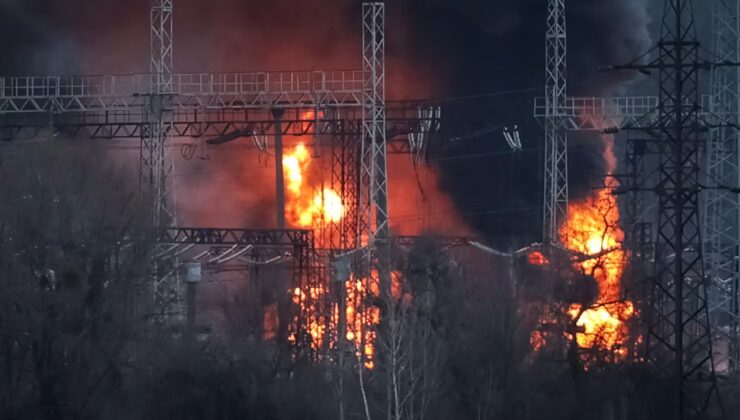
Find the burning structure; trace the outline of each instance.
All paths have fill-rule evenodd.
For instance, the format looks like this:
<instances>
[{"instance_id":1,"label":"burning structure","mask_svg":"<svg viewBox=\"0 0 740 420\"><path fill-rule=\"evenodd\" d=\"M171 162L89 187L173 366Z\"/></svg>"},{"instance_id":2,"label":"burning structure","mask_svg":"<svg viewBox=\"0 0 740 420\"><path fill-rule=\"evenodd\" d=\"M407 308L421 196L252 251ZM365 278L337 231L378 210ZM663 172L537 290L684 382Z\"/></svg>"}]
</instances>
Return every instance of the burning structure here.
<instances>
[{"instance_id":1,"label":"burning structure","mask_svg":"<svg viewBox=\"0 0 740 420\"><path fill-rule=\"evenodd\" d=\"M442 105L433 101L392 101L386 97L385 5L380 1L362 5L362 69L358 71L322 71L273 73L173 74L172 0L155 0L151 6L152 54L150 75L8 78L0 85L0 125L10 138L34 136L51 126L60 133L98 138L139 138L142 192L154 202L146 219L158 245L152 252L154 295L153 312L160 325L178 325L187 317L186 335L193 337L203 313L199 311L197 294L205 291L200 270L215 274L236 273L249 284L246 301L235 302L249 314L245 323L252 340L275 345L281 369L296 364L348 366L359 380L366 418L371 416L363 378L383 379L388 398L386 411L398 418L429 409L432 398L422 381L443 376L438 361L447 357L440 343L452 336L449 319L456 318L445 289L456 290L449 281L466 278L461 256L449 257L458 246L494 257L502 268L501 296L519 303L518 265L526 254L527 264L565 279L566 291L549 310L538 313L528 304L504 313L513 318L538 317L534 325L524 323L529 346L524 353L536 356L550 346L561 353L576 354L577 369L594 369L594 359L615 366L624 363L642 364L651 359L635 348L668 337L664 342L681 342L684 331L666 329L665 320L696 306L703 311L702 277L693 272L659 284L664 290L683 282L700 296L669 305L630 295L624 284L632 250L625 246L625 236L633 231L621 215L615 191L620 188L611 140L605 141L607 169L603 183L583 199L568 201L568 130L608 131L605 127L639 124L641 115L657 108L650 98L570 98L566 91L565 12L563 0L548 1L546 97L535 102L535 113L545 125L544 242L515 251L498 251L480 241L460 236L436 238L443 253L424 245L424 238L400 236L404 228L417 237L421 232L392 219L390 210L410 195L410 187L393 196L392 153L412 156L406 162L423 197L427 200L418 168L435 148L452 147L441 139ZM268 216L249 229L171 226L178 220L172 150L177 138L209 138L212 146L236 141L252 143L267 162L270 139L275 139L275 225ZM699 246L681 247L662 236L674 251L657 255L667 279L667 261L678 256L695 265L684 253L700 253ZM691 314L691 333L707 330L699 310ZM634 325L657 312L660 325L634 329ZM713 381L712 353L697 369ZM182 144L181 155L191 160L199 144ZM496 386L492 366L486 378L489 395ZM425 259L414 252L423 247L432 256ZM686 127L680 125L673 134L681 138ZM671 203L663 203L661 211L672 211ZM548 328L547 324L563 324L563 328ZM661 107L662 122L669 117ZM264 197L272 201L272 189Z\"/></svg>"}]
</instances>

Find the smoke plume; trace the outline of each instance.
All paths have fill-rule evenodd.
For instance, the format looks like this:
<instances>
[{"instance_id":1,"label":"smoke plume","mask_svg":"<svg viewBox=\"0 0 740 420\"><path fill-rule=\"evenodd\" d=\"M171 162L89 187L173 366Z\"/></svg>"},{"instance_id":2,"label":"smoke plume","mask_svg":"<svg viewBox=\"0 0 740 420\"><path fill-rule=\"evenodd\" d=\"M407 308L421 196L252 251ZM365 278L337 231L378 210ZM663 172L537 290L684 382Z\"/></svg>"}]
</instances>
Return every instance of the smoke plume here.
<instances>
[{"instance_id":1,"label":"smoke plume","mask_svg":"<svg viewBox=\"0 0 740 420\"><path fill-rule=\"evenodd\" d=\"M513 236L526 240L538 238L541 201L542 130L531 116L533 98L542 94L544 82L544 42L546 2L539 0L408 0L387 2L388 96L392 98L458 98L444 102L443 152L433 163L439 189L450 195L462 219L480 233L502 239ZM176 0L175 5L175 68L178 72L355 69L361 68L360 2L344 0L254 2L238 0ZM0 49L7 58L0 62L0 74L49 73L127 73L148 71L148 0L109 0L92 2L85 0L0 1ZM627 61L645 51L650 43L648 7L651 0L569 0L566 5L568 10L569 90L571 95L596 96L623 92L627 81L617 75L596 73L597 67ZM184 176L178 189L178 201L193 206L215 194L206 186L219 184L218 195L231 196L231 188L249 189L250 172L244 169L245 152L213 152L213 159L179 165L198 174L194 166L219 165L219 179L211 179L205 170L202 176ZM581 197L606 173L602 141L593 135L572 135L570 155L571 195ZM501 131L502 127L518 125L525 150L517 154L508 153ZM252 194L242 204L268 200L267 193ZM207 211L197 207L191 212L210 221ZM447 139L461 137L454 145ZM406 177L407 168L396 171ZM200 192L188 197L190 189Z\"/></svg>"}]
</instances>

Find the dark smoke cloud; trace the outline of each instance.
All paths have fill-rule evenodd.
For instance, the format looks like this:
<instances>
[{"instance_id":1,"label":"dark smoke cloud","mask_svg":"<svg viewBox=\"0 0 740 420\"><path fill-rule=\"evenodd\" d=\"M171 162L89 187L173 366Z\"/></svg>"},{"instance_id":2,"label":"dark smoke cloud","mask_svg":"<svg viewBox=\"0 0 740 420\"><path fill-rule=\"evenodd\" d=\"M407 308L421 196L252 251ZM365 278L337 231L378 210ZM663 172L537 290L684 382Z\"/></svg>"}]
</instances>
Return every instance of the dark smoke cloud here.
<instances>
[{"instance_id":1,"label":"dark smoke cloud","mask_svg":"<svg viewBox=\"0 0 740 420\"><path fill-rule=\"evenodd\" d=\"M457 137L490 126L519 124L526 150L519 155L499 154L507 149L499 132L463 141L447 152L447 156L471 155L479 157L439 160L440 188L450 194L465 220L483 234L499 237L516 236L528 240L538 238L541 201L541 159L542 129L531 119L533 97L541 94L544 81L544 37L546 4L544 0L401 0L387 2L389 96L394 98L461 97L490 92L518 92L505 95L445 103L445 137ZM360 67L360 2L345 0L276 0L265 2L238 0L177 0L175 6L175 68L179 72L276 70L350 69ZM148 71L148 0L5 0L0 3L0 50L5 58L0 63L0 74L80 72L119 73ZM568 0L569 83L571 94L596 95L622 92L627 85L624 76L597 74L595 70L603 65L624 62L642 53L650 45L648 6L661 0ZM571 195L581 197L604 176L603 144L597 137L573 135L571 154ZM225 166L238 167L237 162L226 161ZM232 159L244 159L238 152Z\"/></svg>"},{"instance_id":2,"label":"dark smoke cloud","mask_svg":"<svg viewBox=\"0 0 740 420\"><path fill-rule=\"evenodd\" d=\"M540 234L542 179L542 129L532 119L532 99L543 92L546 1L537 0L433 0L410 2L408 16L414 20L414 28L427 61L437 60L448 64L445 89L446 96L478 95L484 92L518 92L493 98L451 104L446 107L446 129L454 134L470 132L489 126L519 124L526 150L518 155L504 154L506 147L500 133L468 140L456 147L455 154L480 157L442 160L440 164L443 171L441 187L453 196L461 212L468 215L467 220L481 232L501 238L516 237L520 240L536 240ZM626 62L646 51L651 43L647 0L571 0L566 2L568 12L569 90L572 95L595 96L625 92L629 80L623 75L597 73L597 68L610 64ZM603 182L606 166L603 158L604 144L598 136L575 134L571 136L570 161L571 198L578 199L589 193L590 189Z\"/></svg>"}]
</instances>

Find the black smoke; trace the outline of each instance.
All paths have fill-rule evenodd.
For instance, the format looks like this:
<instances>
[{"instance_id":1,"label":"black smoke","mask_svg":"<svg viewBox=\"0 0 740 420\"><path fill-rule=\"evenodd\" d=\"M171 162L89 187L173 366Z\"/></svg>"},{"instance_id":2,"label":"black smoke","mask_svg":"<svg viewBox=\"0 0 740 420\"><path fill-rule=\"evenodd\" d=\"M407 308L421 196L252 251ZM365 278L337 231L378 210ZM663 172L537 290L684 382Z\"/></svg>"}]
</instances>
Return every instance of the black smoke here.
<instances>
[{"instance_id":1,"label":"black smoke","mask_svg":"<svg viewBox=\"0 0 740 420\"><path fill-rule=\"evenodd\" d=\"M447 149L438 163L443 172L441 187L454 197L460 211L477 230L505 242L512 237L521 241L536 240L540 234L542 191L542 129L532 118L534 96L542 95L544 82L544 39L546 16L546 2L541 0L492 1L480 0L407 2L406 16L415 22L412 31L426 66L438 65L447 71L443 96L469 98L447 104L445 126L449 137L464 137L468 133L486 132L486 128L498 127L495 133L461 141L452 150ZM568 22L568 81L570 95L589 96L626 93L629 84L626 76L597 72L599 68L609 64L626 62L646 51L651 41L647 0L572 0L566 2ZM603 158L603 143L598 136L573 134L570 138L569 161L571 198L580 199L602 182L606 170ZM520 127L525 150L517 154L508 153L500 127L515 125ZM488 92L497 94L485 97Z\"/></svg>"},{"instance_id":2,"label":"black smoke","mask_svg":"<svg viewBox=\"0 0 740 420\"><path fill-rule=\"evenodd\" d=\"M481 234L503 240L514 237L527 242L539 238L542 195L542 129L532 117L533 98L543 93L546 0L398 0L387 2L389 98L437 98L444 101L444 133L432 161L442 172L440 188L452 196L462 217ZM181 72L353 68L360 67L360 2L344 0L276 0L272 2L179 0L175 1L175 67ZM148 0L109 0L92 2L85 0L4 0L0 2L0 74L49 73L122 73L147 71ZM628 84L624 76L596 72L604 65L627 61L647 50L650 44L648 6L661 0L568 0L569 91L572 95L593 96L624 92ZM605 171L602 142L596 135L572 135L570 153L571 197L582 197L601 182ZM503 127L517 124L526 150L516 154L508 153L501 131ZM454 146L448 139L461 138Z\"/></svg>"}]
</instances>

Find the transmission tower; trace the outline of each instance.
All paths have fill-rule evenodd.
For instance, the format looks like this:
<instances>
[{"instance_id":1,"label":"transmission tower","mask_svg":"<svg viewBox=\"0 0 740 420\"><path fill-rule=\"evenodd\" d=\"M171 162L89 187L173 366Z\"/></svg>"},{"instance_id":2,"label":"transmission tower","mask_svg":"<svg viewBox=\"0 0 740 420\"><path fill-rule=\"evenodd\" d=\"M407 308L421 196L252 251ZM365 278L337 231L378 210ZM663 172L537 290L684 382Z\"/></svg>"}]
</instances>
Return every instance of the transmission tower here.
<instances>
[{"instance_id":1,"label":"transmission tower","mask_svg":"<svg viewBox=\"0 0 740 420\"><path fill-rule=\"evenodd\" d=\"M708 188L703 208L705 220L704 248L707 273L712 283L709 296L709 309L717 352L716 365L719 371L736 372L740 359L740 349L738 345L738 297L740 276L738 265L738 250L740 246L740 195L723 188ZM717 184L725 186L740 186L740 138L737 126L740 121L740 67L717 66L711 72L711 101L713 113L723 115L728 125L712 129L707 150L707 184ZM712 22L714 50L719 62L740 62L740 0L714 0Z\"/></svg>"},{"instance_id":2,"label":"transmission tower","mask_svg":"<svg viewBox=\"0 0 740 420\"><path fill-rule=\"evenodd\" d=\"M568 179L567 134L565 110L567 96L566 83L567 70L566 63L566 27L565 0L548 0L546 40L546 75L545 98L546 109L545 114L544 181L543 234L545 242L557 242L559 237L558 232L560 226L567 220L568 208Z\"/></svg>"},{"instance_id":3,"label":"transmission tower","mask_svg":"<svg viewBox=\"0 0 740 420\"><path fill-rule=\"evenodd\" d=\"M386 144L385 62L385 6L383 2L365 2L362 7L363 21L363 113L359 211L358 212L358 245L363 246L367 243L371 260L377 259L380 289L384 293L390 291L390 251L388 217Z\"/></svg>"},{"instance_id":4,"label":"transmission tower","mask_svg":"<svg viewBox=\"0 0 740 420\"><path fill-rule=\"evenodd\" d=\"M140 175L142 187L152 195L153 203L151 221L154 226L168 225L175 222L174 203L174 159L169 151L172 145L172 118L169 104L173 91L173 21L172 17L173 7L173 0L151 0L151 47L150 68L151 78L149 95L150 99L147 111L147 123L142 131L140 166Z\"/></svg>"},{"instance_id":5,"label":"transmission tower","mask_svg":"<svg viewBox=\"0 0 740 420\"><path fill-rule=\"evenodd\" d=\"M661 37L657 47L657 58L645 64L635 62L619 68L659 73L659 95L657 120L645 129L652 134L658 157L657 185L652 188L658 198L658 222L650 310L648 314L647 357L660 371L670 392L669 409L674 410L672 418L680 419L699 418L707 412L714 398L721 408L715 375L703 259L699 209L699 194L701 189L699 177L701 142L699 132L704 124L700 115L700 99L698 91L698 70L713 65L699 60L699 44L696 33L692 0L666 0L662 22Z\"/></svg>"}]
</instances>

